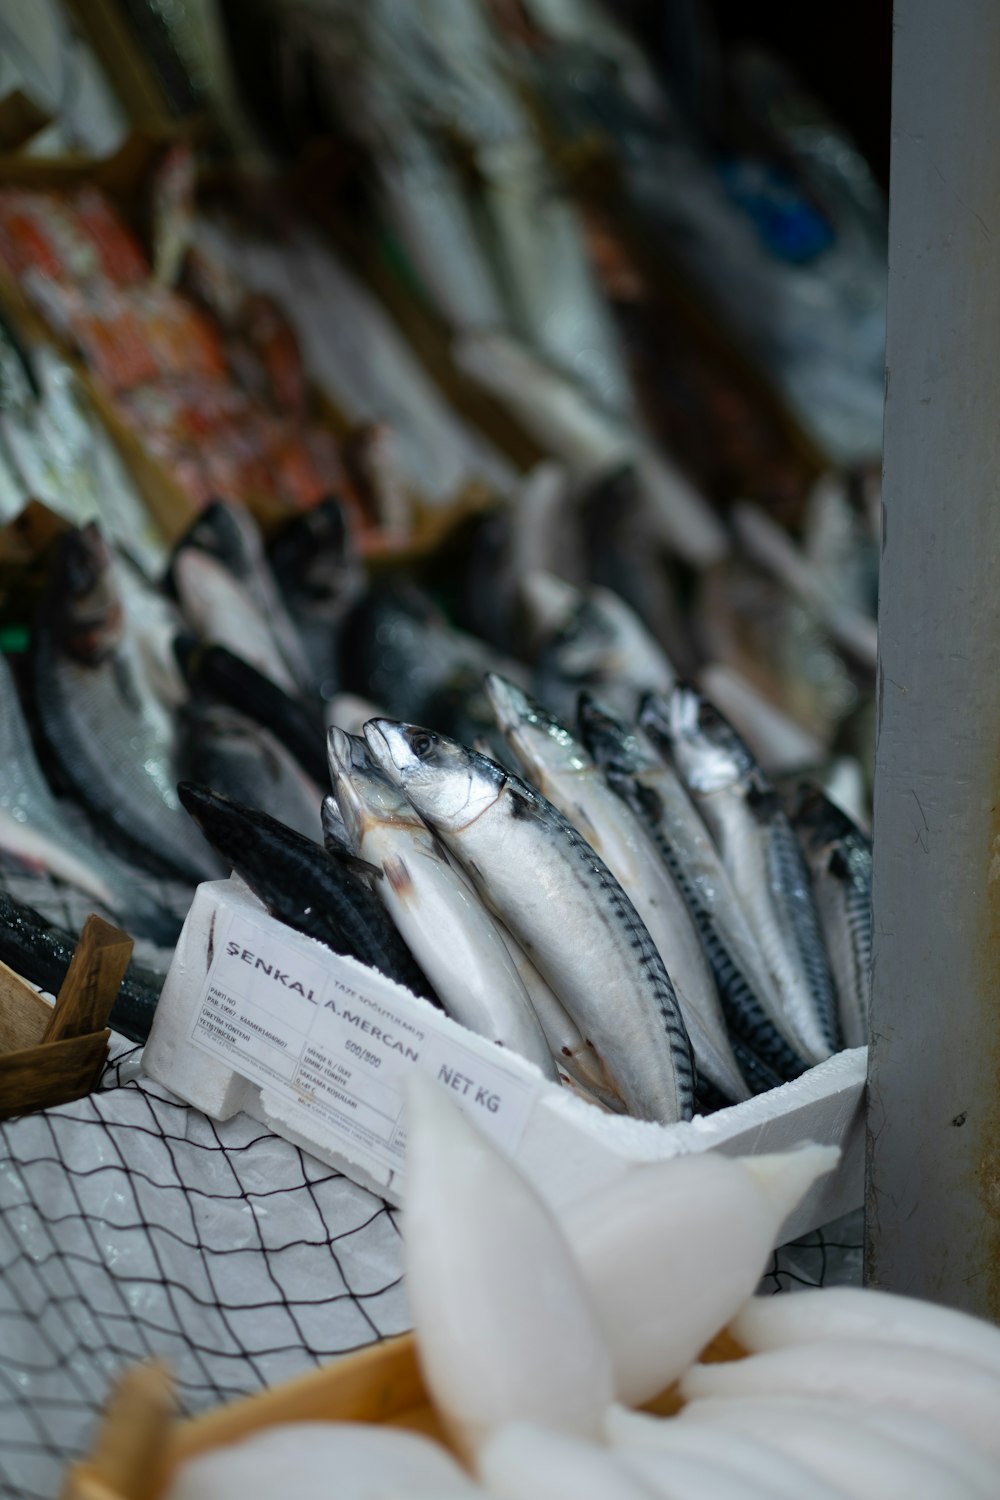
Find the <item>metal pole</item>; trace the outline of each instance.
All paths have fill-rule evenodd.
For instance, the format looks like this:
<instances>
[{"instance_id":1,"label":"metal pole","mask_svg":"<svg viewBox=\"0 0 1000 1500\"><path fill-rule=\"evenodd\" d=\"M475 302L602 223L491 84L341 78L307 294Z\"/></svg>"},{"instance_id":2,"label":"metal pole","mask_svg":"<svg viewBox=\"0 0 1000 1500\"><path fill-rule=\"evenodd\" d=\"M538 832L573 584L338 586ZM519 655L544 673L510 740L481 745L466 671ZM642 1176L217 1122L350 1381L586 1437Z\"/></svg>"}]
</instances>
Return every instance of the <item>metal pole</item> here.
<instances>
[{"instance_id":1,"label":"metal pole","mask_svg":"<svg viewBox=\"0 0 1000 1500\"><path fill-rule=\"evenodd\" d=\"M1000 7L995 0L895 0L888 326L880 625L879 716L875 793L874 945L866 1200L866 1277L871 1284L936 1300L1000 1321Z\"/></svg>"}]
</instances>

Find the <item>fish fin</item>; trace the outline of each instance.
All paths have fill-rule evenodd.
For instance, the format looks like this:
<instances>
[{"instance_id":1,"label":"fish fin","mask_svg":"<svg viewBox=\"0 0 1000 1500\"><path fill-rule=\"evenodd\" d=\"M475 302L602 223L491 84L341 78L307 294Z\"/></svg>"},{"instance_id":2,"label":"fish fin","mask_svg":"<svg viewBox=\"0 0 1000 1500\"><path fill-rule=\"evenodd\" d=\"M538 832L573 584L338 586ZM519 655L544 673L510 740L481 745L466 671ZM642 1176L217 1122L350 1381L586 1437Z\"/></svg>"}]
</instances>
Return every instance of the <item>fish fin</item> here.
<instances>
[{"instance_id":1,"label":"fish fin","mask_svg":"<svg viewBox=\"0 0 1000 1500\"><path fill-rule=\"evenodd\" d=\"M344 847L327 842L326 847L329 854L340 863L351 869L354 873L367 880L382 879L384 872L382 868L348 851Z\"/></svg>"}]
</instances>

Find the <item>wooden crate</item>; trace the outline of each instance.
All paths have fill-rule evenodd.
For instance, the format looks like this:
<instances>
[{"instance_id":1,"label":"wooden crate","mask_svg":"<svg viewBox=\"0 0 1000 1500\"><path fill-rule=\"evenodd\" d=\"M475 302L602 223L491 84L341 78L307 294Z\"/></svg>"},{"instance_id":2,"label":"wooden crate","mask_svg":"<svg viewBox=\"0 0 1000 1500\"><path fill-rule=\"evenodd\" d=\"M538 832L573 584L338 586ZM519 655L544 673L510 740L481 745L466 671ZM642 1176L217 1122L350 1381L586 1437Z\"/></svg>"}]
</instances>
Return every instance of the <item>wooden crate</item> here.
<instances>
[{"instance_id":1,"label":"wooden crate","mask_svg":"<svg viewBox=\"0 0 1000 1500\"><path fill-rule=\"evenodd\" d=\"M96 915L88 917L54 1007L12 970L0 962L0 1120L86 1096L96 1086L106 1061L110 1032L105 1025L134 946L130 937Z\"/></svg>"},{"instance_id":2,"label":"wooden crate","mask_svg":"<svg viewBox=\"0 0 1000 1500\"><path fill-rule=\"evenodd\" d=\"M130 1368L114 1387L105 1417L90 1456L68 1469L60 1500L159 1500L180 1464L194 1456L237 1442L266 1428L288 1422L339 1421L381 1423L422 1433L450 1446L439 1417L429 1399L419 1367L414 1334L406 1334L366 1348L274 1388L231 1403L190 1420L179 1420L174 1413L170 1379L164 1365L151 1364ZM740 1357L744 1351L723 1331L703 1352L704 1361L722 1361ZM665 1415L673 1414L682 1405L673 1385L643 1409Z\"/></svg>"}]
</instances>

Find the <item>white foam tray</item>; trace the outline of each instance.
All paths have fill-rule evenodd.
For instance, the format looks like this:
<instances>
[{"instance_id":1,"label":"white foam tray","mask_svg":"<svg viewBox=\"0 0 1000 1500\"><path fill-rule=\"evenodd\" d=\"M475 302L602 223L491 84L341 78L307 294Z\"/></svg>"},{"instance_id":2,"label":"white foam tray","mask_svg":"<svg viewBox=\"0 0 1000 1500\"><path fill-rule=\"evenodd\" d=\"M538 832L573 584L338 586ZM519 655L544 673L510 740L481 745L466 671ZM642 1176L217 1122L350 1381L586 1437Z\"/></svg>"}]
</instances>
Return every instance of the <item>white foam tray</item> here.
<instances>
[{"instance_id":1,"label":"white foam tray","mask_svg":"<svg viewBox=\"0 0 1000 1500\"><path fill-rule=\"evenodd\" d=\"M200 886L185 923L144 1054L144 1070L192 1105L220 1121L242 1111L394 1203L401 1200L401 1168L308 1109L316 1096L308 1087L271 1086L259 1073L254 1082L222 1055L211 1055L193 1039L214 976L226 985L241 978L260 986L251 963L225 959L228 932L255 933L255 951L281 955L282 974L306 976L302 988L317 995L364 991L373 1006L385 1005L396 1020L388 1035L421 1036L418 1061L394 1051L379 1060L387 1066L371 1087L391 1102L391 1088L414 1066L441 1073L443 1057L450 1077L456 1060L463 1074L497 1089L504 1103L496 1116L480 1117L557 1210L641 1163L712 1148L733 1156L786 1150L808 1140L841 1147L840 1168L816 1184L783 1227L779 1243L816 1228L861 1205L863 1195L865 1048L845 1051L784 1086L709 1116L667 1127L608 1114L543 1079L533 1064L466 1031L427 1003L383 977L274 921L236 878ZM277 1033L304 999L298 992L273 996L270 982L263 1003L275 1005L263 1027ZM365 1086L364 1065L344 1055L358 1085ZM368 1027L362 1050L373 1056L379 1045Z\"/></svg>"}]
</instances>

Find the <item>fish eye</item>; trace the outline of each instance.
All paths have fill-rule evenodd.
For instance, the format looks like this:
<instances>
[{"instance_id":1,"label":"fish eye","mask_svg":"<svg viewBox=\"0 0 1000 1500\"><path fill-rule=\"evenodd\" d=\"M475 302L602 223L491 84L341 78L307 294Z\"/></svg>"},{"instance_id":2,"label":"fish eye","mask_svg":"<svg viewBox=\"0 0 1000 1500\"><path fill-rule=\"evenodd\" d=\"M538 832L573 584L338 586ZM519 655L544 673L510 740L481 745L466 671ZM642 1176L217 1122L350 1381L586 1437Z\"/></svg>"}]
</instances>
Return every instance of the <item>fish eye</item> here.
<instances>
[{"instance_id":1,"label":"fish eye","mask_svg":"<svg viewBox=\"0 0 1000 1500\"><path fill-rule=\"evenodd\" d=\"M430 752L436 740L436 736L423 731L419 731L410 737L410 747L412 751L418 758L422 758Z\"/></svg>"}]
</instances>

